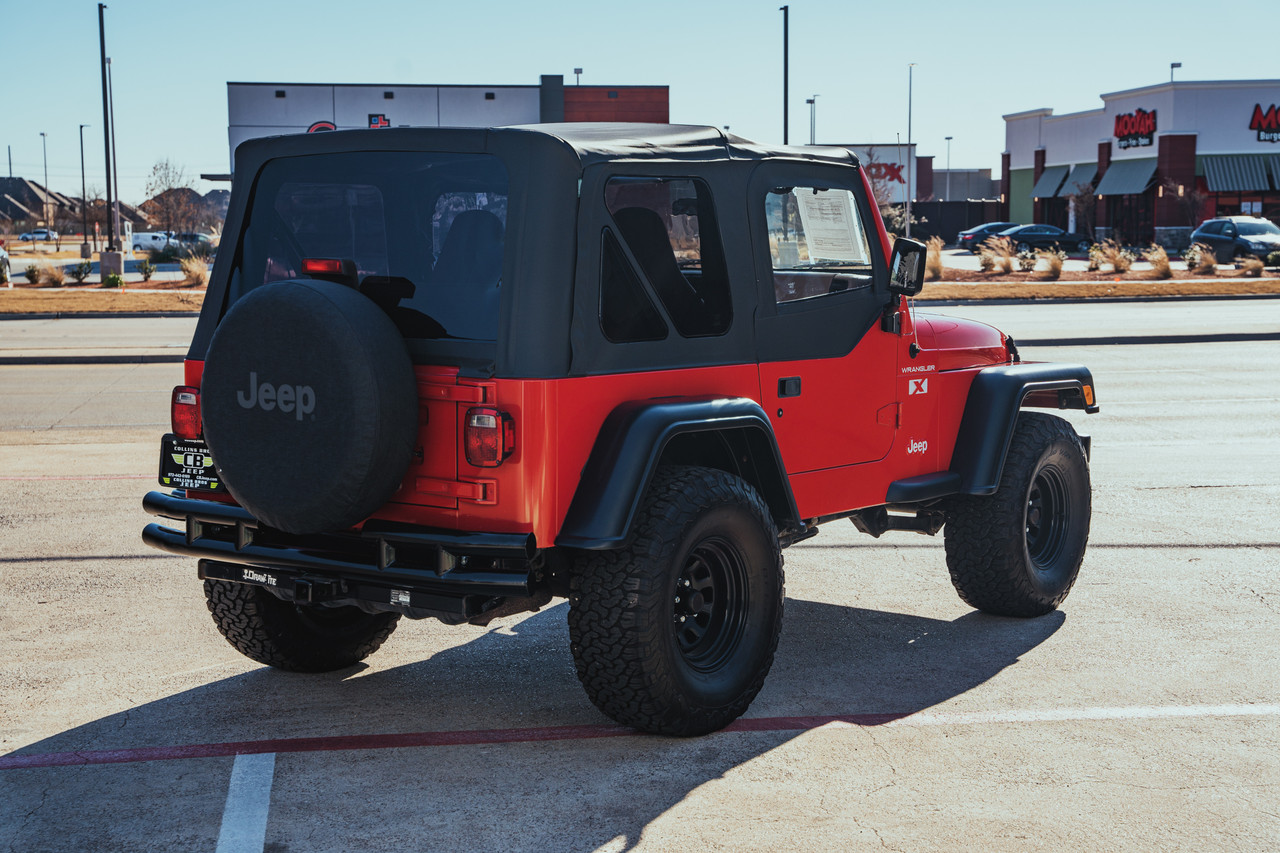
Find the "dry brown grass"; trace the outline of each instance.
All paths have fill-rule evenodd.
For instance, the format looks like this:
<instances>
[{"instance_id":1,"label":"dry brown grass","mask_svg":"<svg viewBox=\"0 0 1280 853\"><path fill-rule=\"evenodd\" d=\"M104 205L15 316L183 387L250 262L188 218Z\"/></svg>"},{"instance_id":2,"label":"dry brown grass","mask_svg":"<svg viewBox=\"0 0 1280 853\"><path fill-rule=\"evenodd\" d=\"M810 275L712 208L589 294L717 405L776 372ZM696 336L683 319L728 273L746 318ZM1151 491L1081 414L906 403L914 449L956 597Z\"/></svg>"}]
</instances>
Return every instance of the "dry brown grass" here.
<instances>
[{"instance_id":1,"label":"dry brown grass","mask_svg":"<svg viewBox=\"0 0 1280 853\"><path fill-rule=\"evenodd\" d=\"M207 285L209 277L209 268L205 259L194 255L180 259L180 266L185 278L185 282L188 286L203 287Z\"/></svg>"},{"instance_id":2,"label":"dry brown grass","mask_svg":"<svg viewBox=\"0 0 1280 853\"><path fill-rule=\"evenodd\" d=\"M1133 255L1126 250L1117 241L1109 239L1103 242L1101 252L1102 262L1111 266L1114 272L1120 274L1127 273L1131 267L1134 259Z\"/></svg>"},{"instance_id":3,"label":"dry brown grass","mask_svg":"<svg viewBox=\"0 0 1280 853\"><path fill-rule=\"evenodd\" d=\"M1038 277L1040 280L1055 281L1060 278L1065 257L1063 253L1057 250L1036 250L1036 256L1045 262L1045 268Z\"/></svg>"},{"instance_id":4,"label":"dry brown grass","mask_svg":"<svg viewBox=\"0 0 1280 853\"><path fill-rule=\"evenodd\" d=\"M41 263L39 270L39 282L42 286L51 287L62 287L65 285L66 275L64 267L60 264Z\"/></svg>"},{"instance_id":5,"label":"dry brown grass","mask_svg":"<svg viewBox=\"0 0 1280 853\"><path fill-rule=\"evenodd\" d=\"M0 313L72 314L94 312L190 312L199 310L205 295L203 291L170 291L159 293L137 293L126 290L46 290L24 288L0 290Z\"/></svg>"},{"instance_id":6,"label":"dry brown grass","mask_svg":"<svg viewBox=\"0 0 1280 853\"><path fill-rule=\"evenodd\" d=\"M1241 275L1247 277L1260 278L1265 266L1262 260L1253 256L1248 256L1243 261Z\"/></svg>"},{"instance_id":7,"label":"dry brown grass","mask_svg":"<svg viewBox=\"0 0 1280 853\"><path fill-rule=\"evenodd\" d=\"M1191 247L1194 252L1194 260L1188 262L1189 269L1194 273L1200 275L1216 275L1216 257L1213 247L1204 243L1196 243Z\"/></svg>"},{"instance_id":8,"label":"dry brown grass","mask_svg":"<svg viewBox=\"0 0 1280 853\"><path fill-rule=\"evenodd\" d=\"M1172 271L1167 253L1163 247L1153 243L1142 255L1145 260L1151 264L1150 278L1165 280L1172 278Z\"/></svg>"},{"instance_id":9,"label":"dry brown grass","mask_svg":"<svg viewBox=\"0 0 1280 853\"><path fill-rule=\"evenodd\" d=\"M1013 241L1006 237L994 237L987 240L983 247L989 247L992 257L994 270L1001 274L1008 274L1013 272L1015 254Z\"/></svg>"},{"instance_id":10,"label":"dry brown grass","mask_svg":"<svg viewBox=\"0 0 1280 853\"><path fill-rule=\"evenodd\" d=\"M941 253L945 243L939 236L932 236L927 242L927 250L925 266L925 277L927 281L937 281L942 278L943 266Z\"/></svg>"}]
</instances>

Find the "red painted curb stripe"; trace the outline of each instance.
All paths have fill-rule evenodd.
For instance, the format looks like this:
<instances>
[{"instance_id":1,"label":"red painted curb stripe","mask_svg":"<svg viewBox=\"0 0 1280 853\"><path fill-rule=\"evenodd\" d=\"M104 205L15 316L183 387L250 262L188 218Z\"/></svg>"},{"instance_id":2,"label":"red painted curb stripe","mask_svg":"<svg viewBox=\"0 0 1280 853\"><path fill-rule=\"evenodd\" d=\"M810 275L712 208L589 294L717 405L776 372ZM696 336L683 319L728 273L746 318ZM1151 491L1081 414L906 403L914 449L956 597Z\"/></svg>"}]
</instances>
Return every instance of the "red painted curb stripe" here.
<instances>
[{"instance_id":1,"label":"red painted curb stripe","mask_svg":"<svg viewBox=\"0 0 1280 853\"><path fill-rule=\"evenodd\" d=\"M628 736L647 737L633 729L612 725L580 726L366 735L279 739L110 750L91 750L20 755L12 754L0 757L0 770L69 766L80 766L233 756L241 754L316 752L344 750L483 745L505 743L524 743L623 737ZM903 714L864 714L740 719L721 731L743 732L805 731L835 722L857 725L880 725L907 716Z\"/></svg>"}]
</instances>

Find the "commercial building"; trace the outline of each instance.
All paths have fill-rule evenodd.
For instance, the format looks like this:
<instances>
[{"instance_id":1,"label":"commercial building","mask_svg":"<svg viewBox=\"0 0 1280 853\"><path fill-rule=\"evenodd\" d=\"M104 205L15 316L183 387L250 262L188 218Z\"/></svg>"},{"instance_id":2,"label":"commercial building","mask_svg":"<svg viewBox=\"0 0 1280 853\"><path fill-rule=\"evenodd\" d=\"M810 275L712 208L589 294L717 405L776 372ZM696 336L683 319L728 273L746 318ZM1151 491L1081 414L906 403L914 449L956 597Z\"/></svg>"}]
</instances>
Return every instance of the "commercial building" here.
<instances>
[{"instance_id":1,"label":"commercial building","mask_svg":"<svg viewBox=\"0 0 1280 853\"><path fill-rule=\"evenodd\" d=\"M232 170L235 147L247 139L267 136L352 129L376 129L392 127L484 127L545 122L580 121L669 122L669 92L667 86L565 86L562 75L542 75L538 85L409 85L228 82L228 134ZM229 176L202 176L211 179Z\"/></svg>"},{"instance_id":2,"label":"commercial building","mask_svg":"<svg viewBox=\"0 0 1280 853\"><path fill-rule=\"evenodd\" d=\"M1252 214L1280 221L1280 80L1172 82L1100 95L1104 106L1095 110L1055 116L1052 109L1039 109L1005 115L1006 135L1001 191L1010 221L1043 222L1078 231L1093 230L1099 239L1113 237L1131 245L1156 242L1175 249L1186 245L1191 231L1203 219L1224 215Z\"/></svg>"}]
</instances>

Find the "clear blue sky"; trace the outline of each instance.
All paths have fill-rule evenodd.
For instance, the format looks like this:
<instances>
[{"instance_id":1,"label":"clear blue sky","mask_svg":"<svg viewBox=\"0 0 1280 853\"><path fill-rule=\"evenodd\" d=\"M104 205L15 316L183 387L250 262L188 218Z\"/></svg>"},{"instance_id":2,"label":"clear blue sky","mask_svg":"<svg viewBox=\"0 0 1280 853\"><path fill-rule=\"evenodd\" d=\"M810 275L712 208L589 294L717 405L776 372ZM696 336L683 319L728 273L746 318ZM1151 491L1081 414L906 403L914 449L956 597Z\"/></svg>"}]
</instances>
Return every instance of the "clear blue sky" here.
<instances>
[{"instance_id":1,"label":"clear blue sky","mask_svg":"<svg viewBox=\"0 0 1280 853\"><path fill-rule=\"evenodd\" d=\"M573 67L584 67L583 84L670 85L671 121L717 125L762 142L781 142L781 15L778 2L712 2L660 0L623 4L599 2L451 2L222 0L203 3L113 0L106 11L108 56L112 56L120 179L124 201L140 202L151 166L167 157L193 175L228 170L227 81L424 84L537 84L541 74L563 74L571 84ZM952 135L952 166L998 168L1004 144L1003 114L1044 106L1061 113L1100 107L1099 94L1167 81L1170 62L1181 61L1178 80L1280 78L1273 40L1280 10L1275 0L1246 0L1216 7L1190 2L959 2L875 3L797 0L791 3L791 142L808 142L808 97L818 92L818 142L889 142L907 135L908 62L914 62L913 135L921 155L936 154L936 167L945 167L947 135ZM48 133L49 182L54 190L80 194L78 125L83 122L89 185L105 187L96 3L83 0L0 1L8 82L0 123L0 145L12 146L13 174L42 180L41 130ZM202 193L216 185L195 181Z\"/></svg>"}]
</instances>

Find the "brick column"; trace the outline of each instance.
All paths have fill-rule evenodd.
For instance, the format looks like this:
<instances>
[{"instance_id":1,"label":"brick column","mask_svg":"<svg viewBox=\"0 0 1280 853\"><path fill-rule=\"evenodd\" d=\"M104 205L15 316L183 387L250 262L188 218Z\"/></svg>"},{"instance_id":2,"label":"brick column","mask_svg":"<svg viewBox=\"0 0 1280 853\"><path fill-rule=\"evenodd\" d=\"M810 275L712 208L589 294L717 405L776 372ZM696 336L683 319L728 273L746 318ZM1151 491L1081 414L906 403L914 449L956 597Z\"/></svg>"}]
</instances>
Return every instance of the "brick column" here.
<instances>
[{"instance_id":1,"label":"brick column","mask_svg":"<svg viewBox=\"0 0 1280 853\"><path fill-rule=\"evenodd\" d=\"M1034 152L1033 187L1038 183L1045 169L1046 151L1044 148L1038 148ZM1044 202L1041 200L1033 200L1033 221L1038 223L1043 221L1043 214Z\"/></svg>"},{"instance_id":2,"label":"brick column","mask_svg":"<svg viewBox=\"0 0 1280 853\"><path fill-rule=\"evenodd\" d=\"M1193 192L1196 186L1195 166L1196 165L1196 134L1169 134L1158 137L1157 169L1156 176L1157 184L1154 221L1156 242L1170 249L1182 249L1189 245L1190 234L1197 223L1189 222L1186 208L1179 197L1177 186L1181 185L1186 193Z\"/></svg>"},{"instance_id":3,"label":"brick column","mask_svg":"<svg viewBox=\"0 0 1280 853\"><path fill-rule=\"evenodd\" d=\"M1095 201L1095 225L1096 235L1100 241L1110 235L1110 225L1106 201L1106 199ZM1100 184L1110 164L1112 150L1111 141L1109 140L1098 143L1097 154L1098 169L1096 181Z\"/></svg>"},{"instance_id":4,"label":"brick column","mask_svg":"<svg viewBox=\"0 0 1280 853\"><path fill-rule=\"evenodd\" d=\"M1010 173L1011 154L1008 151L1001 154L1001 164L1000 195L1001 199L999 217L1000 221L1009 221L1009 213Z\"/></svg>"}]
</instances>

